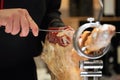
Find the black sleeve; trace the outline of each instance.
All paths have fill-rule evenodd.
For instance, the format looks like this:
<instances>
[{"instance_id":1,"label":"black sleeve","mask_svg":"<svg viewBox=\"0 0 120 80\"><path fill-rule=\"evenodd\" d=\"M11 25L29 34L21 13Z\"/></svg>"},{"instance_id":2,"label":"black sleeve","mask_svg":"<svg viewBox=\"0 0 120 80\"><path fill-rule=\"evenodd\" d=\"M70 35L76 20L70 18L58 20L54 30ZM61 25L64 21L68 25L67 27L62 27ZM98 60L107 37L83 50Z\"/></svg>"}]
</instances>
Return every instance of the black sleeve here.
<instances>
[{"instance_id":1,"label":"black sleeve","mask_svg":"<svg viewBox=\"0 0 120 80\"><path fill-rule=\"evenodd\" d=\"M61 19L60 16L61 14L59 10L60 9L61 1L62 0L45 0L47 1L46 4L47 9L46 13L45 20L44 20L47 26L54 27L60 27L64 26L64 24Z\"/></svg>"}]
</instances>

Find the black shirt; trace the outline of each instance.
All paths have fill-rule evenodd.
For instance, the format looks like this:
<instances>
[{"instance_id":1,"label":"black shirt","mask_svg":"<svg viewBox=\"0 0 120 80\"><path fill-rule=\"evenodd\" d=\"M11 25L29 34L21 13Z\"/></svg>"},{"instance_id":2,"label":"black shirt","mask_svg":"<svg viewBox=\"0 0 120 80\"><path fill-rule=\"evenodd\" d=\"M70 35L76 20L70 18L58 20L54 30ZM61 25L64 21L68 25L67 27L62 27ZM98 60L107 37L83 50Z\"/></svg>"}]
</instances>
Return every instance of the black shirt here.
<instances>
[{"instance_id":1,"label":"black shirt","mask_svg":"<svg viewBox=\"0 0 120 80\"><path fill-rule=\"evenodd\" d=\"M36 69L32 67L35 67L33 60L33 57L39 55L41 53L42 49L41 41L44 41L45 35L47 33L43 32L39 32L39 36L38 37L34 37L31 32L30 32L28 36L23 38L24 37L19 37L19 34L18 34L14 36L10 34L5 33L3 28L0 28L0 70L5 70L9 72L9 71L11 68L13 72L10 74L13 75L11 74L18 71L15 71L19 68L21 72L20 76L21 78L23 74L27 74L30 73L29 71L30 69L32 74L32 69L33 71ZM57 23L61 24L60 25L55 25L58 26L64 25L63 24L60 18L61 13L59 12L60 4L61 0L4 0L4 6L2 6L6 9L13 8L23 8L27 9L32 18L34 19L37 24L38 24L39 28L46 29L47 29L50 23L53 19L57 19ZM29 70L27 71L28 73L22 72L22 69L24 72L29 66ZM13 80L15 79L11 79L9 80ZM27 80L29 79L24 78ZM24 67L25 69L25 70L23 69ZM7 76L6 73L5 75ZM19 71L18 73L20 73ZM30 79L32 80L32 78ZM22 80L24 80L23 78Z\"/></svg>"}]
</instances>

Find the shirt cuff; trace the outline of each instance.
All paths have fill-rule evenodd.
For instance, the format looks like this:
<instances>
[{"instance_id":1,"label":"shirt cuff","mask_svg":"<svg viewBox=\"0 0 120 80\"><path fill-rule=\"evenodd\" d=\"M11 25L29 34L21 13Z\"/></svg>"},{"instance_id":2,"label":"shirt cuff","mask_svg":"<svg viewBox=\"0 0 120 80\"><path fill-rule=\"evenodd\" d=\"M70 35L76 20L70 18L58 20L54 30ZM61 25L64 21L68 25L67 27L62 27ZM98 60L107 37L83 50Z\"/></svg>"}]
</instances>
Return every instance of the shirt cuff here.
<instances>
[{"instance_id":1,"label":"shirt cuff","mask_svg":"<svg viewBox=\"0 0 120 80\"><path fill-rule=\"evenodd\" d=\"M66 25L61 21L63 20L58 19L54 19L49 23L49 27L64 27Z\"/></svg>"}]
</instances>

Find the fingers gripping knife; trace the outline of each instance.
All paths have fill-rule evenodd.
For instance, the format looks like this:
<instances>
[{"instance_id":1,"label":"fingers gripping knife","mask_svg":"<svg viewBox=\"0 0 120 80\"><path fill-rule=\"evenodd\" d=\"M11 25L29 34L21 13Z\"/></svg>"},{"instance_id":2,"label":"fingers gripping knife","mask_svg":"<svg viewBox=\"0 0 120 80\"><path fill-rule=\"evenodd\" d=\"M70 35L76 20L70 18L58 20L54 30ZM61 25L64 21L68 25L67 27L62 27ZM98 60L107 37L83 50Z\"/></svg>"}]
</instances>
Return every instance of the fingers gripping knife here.
<instances>
[{"instance_id":1,"label":"fingers gripping knife","mask_svg":"<svg viewBox=\"0 0 120 80\"><path fill-rule=\"evenodd\" d=\"M82 47L82 49L79 45L80 34L81 36L83 32L83 31L87 29L88 28L92 28L101 27L101 24L98 22L91 22L94 21L94 18L88 18L89 23L83 24L85 25L80 26L80 28L78 28L78 29L75 33L73 37L73 45L75 49L79 55L89 59L88 61L80 61L80 69L81 67L84 71L79 74L83 77L84 77L84 80L88 80L88 77L93 77L93 80L97 80L99 79L97 78L102 76L102 71L99 70L103 68L103 61L101 60L97 60L106 54L109 49L110 45L106 46L103 50L102 48L102 53L99 54L99 53L88 54L84 53L85 47Z\"/></svg>"}]
</instances>

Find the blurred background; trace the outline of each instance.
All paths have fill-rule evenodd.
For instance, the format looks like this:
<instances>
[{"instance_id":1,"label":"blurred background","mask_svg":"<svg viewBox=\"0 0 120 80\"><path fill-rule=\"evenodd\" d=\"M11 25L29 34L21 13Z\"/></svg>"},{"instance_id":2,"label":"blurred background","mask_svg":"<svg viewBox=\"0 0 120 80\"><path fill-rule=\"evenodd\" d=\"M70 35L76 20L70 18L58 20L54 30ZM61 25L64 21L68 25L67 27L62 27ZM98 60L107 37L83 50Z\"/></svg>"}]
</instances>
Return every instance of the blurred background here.
<instances>
[{"instance_id":1,"label":"blurred background","mask_svg":"<svg viewBox=\"0 0 120 80\"><path fill-rule=\"evenodd\" d=\"M62 0L62 2L60 10L62 14L62 16L61 14L62 19L66 25L69 25L75 29L76 29L81 25L87 22L86 19L89 17L94 17L95 19L96 20L99 14L100 9L100 5L98 0ZM120 80L120 48L120 34L116 34L113 38L111 42L111 47L107 54L100 59L102 59L104 63L104 67L102 71L103 73L103 78L102 76L101 80ZM102 0L103 2L104 7L103 10L103 14L100 20L101 24L106 24L104 23L111 24L112 24L116 26L116 31L120 31L120 0ZM38 77L39 80L50 80L50 76L47 72L46 68L44 64L40 58L39 56L35 58L35 60L37 65Z\"/></svg>"}]
</instances>

